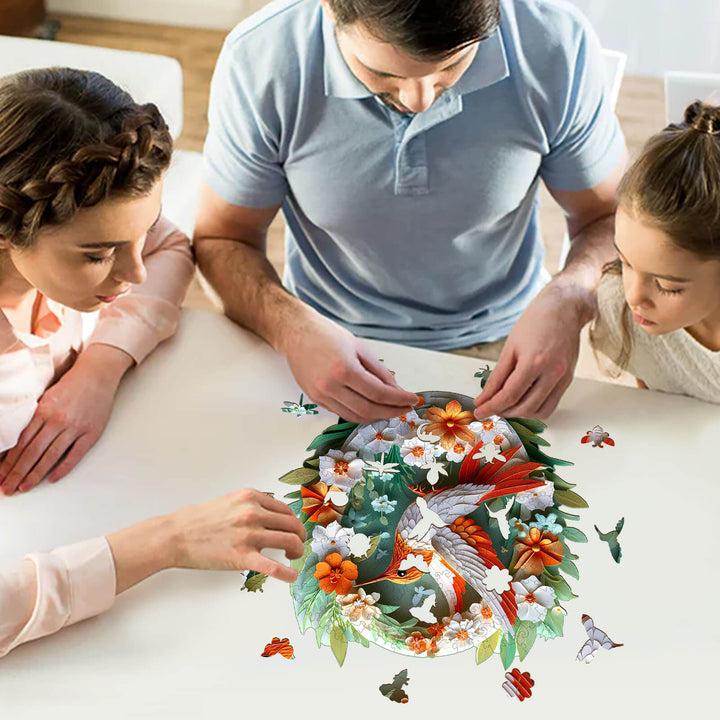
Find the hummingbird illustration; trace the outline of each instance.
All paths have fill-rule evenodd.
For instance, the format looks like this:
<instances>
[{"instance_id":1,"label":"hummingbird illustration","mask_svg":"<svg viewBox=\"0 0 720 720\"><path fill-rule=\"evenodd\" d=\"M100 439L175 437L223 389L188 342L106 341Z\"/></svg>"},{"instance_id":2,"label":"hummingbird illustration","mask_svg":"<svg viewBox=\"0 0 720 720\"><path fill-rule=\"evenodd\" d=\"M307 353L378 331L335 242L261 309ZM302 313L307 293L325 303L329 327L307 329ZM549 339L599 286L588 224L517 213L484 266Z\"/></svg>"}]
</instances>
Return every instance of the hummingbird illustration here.
<instances>
[{"instance_id":1,"label":"hummingbird illustration","mask_svg":"<svg viewBox=\"0 0 720 720\"><path fill-rule=\"evenodd\" d=\"M499 593L486 587L483 581L490 566L503 567L486 532L466 516L474 511L480 504L492 499L522 492L543 485L545 481L528 477L531 473L543 467L540 463L526 462L508 466L520 447L507 450L505 462L498 459L485 463L481 459L473 459L474 451L468 454L462 464L457 486L423 493L406 508L397 525L391 563L380 576L359 584L366 585L384 580L402 584L410 584L420 579L424 574L415 563L410 567L404 560L410 555L422 555L431 575L444 595L452 613L462 611L464 593L468 584L489 604L505 633L511 634L517 613L515 594L509 590Z\"/></svg>"}]
</instances>

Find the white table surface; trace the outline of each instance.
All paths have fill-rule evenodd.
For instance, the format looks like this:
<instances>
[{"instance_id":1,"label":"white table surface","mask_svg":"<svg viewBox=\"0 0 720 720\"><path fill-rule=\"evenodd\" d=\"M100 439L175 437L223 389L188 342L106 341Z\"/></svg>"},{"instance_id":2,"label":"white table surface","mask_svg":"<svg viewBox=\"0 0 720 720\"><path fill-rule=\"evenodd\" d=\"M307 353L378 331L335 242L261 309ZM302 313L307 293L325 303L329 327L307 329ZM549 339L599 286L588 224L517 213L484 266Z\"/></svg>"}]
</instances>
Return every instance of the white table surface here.
<instances>
[{"instance_id":1,"label":"white table surface","mask_svg":"<svg viewBox=\"0 0 720 720\"><path fill-rule=\"evenodd\" d=\"M312 632L300 635L286 585L269 579L262 593L241 592L238 574L176 570L163 573L122 595L109 613L17 649L0 662L0 718L179 719L264 717L339 718L482 716L498 711L503 717L584 718L628 718L631 712L650 711L655 718L714 707L717 681L714 669L720 648L717 512L720 506L720 463L714 454L720 434L719 407L683 398L577 379L566 394L547 431L551 455L576 462L560 472L590 504L579 524L591 541L575 547L582 581L569 581L579 598L566 603L565 638L537 643L520 667L535 678L533 697L521 704L500 689L505 673L497 656L476 667L472 651L446 658L417 659L351 643L344 666L339 669L329 648L318 649ZM301 418L279 412L284 400L296 401L300 393L284 361L258 339L216 314L185 310L178 336L165 344L123 383L114 414L102 439L70 476L53 486L45 483L26 495L0 499L0 562L17 561L23 554L106 533L147 517L249 485L281 495L293 489L275 479L303 462L309 442L336 418L327 413ZM379 343L375 347L402 385L413 391L446 390L475 395L479 389L477 360ZM579 618L585 612L623 648L599 653L592 665L577 664L574 657L586 637ZM617 566L591 525L608 531L622 515L626 522L620 538L624 560ZM382 697L377 688L407 667L409 703L401 706ZM618 445L602 449L580 444L580 436L597 423L609 431ZM297 659L259 657L272 636L290 637Z\"/></svg>"}]
</instances>

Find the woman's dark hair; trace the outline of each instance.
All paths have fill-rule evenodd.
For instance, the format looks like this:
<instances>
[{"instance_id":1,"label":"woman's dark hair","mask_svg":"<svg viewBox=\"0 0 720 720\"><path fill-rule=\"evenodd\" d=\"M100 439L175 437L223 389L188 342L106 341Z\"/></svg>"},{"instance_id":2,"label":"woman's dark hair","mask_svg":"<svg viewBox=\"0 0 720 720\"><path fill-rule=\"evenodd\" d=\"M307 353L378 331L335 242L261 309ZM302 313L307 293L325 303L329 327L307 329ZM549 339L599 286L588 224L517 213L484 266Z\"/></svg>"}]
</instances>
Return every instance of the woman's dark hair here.
<instances>
[{"instance_id":1,"label":"woman's dark hair","mask_svg":"<svg viewBox=\"0 0 720 720\"><path fill-rule=\"evenodd\" d=\"M691 252L705 260L720 260L720 107L696 101L686 109L683 123L670 125L649 139L638 158L624 175L618 190L618 203L628 214L640 218L668 236L677 247ZM622 320L622 341L619 356L613 360L617 368L625 369L632 351L630 309L625 304ZM616 260L605 266L602 273L620 275L622 271L620 261ZM592 328L590 337L592 342L596 328Z\"/></svg>"},{"instance_id":2,"label":"woman's dark hair","mask_svg":"<svg viewBox=\"0 0 720 720\"><path fill-rule=\"evenodd\" d=\"M61 224L71 220L80 208L93 206L107 198L140 197L148 194L171 161L172 139L164 119L154 104L138 104L124 91L99 73L63 68L49 68L23 72L0 79L0 242L18 247L28 247L41 227Z\"/></svg>"},{"instance_id":3,"label":"woman's dark hair","mask_svg":"<svg viewBox=\"0 0 720 720\"><path fill-rule=\"evenodd\" d=\"M500 0L328 0L338 26L349 25L359 21L381 40L397 46L410 55L425 59L441 59L474 42L485 39L495 32L500 22Z\"/></svg>"}]
</instances>

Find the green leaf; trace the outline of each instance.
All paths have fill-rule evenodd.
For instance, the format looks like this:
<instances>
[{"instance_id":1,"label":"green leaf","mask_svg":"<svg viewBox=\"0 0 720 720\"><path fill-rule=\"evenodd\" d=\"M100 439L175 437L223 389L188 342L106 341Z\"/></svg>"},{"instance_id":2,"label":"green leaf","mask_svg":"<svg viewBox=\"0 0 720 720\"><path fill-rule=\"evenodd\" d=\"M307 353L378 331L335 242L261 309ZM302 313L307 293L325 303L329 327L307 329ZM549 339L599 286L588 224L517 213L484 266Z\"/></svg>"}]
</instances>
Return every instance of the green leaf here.
<instances>
[{"instance_id":1,"label":"green leaf","mask_svg":"<svg viewBox=\"0 0 720 720\"><path fill-rule=\"evenodd\" d=\"M555 490L553 498L554 497L555 502L573 508L587 508L588 506L587 502L578 494L570 490Z\"/></svg>"},{"instance_id":2,"label":"green leaf","mask_svg":"<svg viewBox=\"0 0 720 720\"><path fill-rule=\"evenodd\" d=\"M574 463L551 457L547 455L533 445L529 444L525 448L531 461L538 462L551 468L559 465L562 466L572 466Z\"/></svg>"},{"instance_id":3,"label":"green leaf","mask_svg":"<svg viewBox=\"0 0 720 720\"><path fill-rule=\"evenodd\" d=\"M315 438L311 444L305 449L309 451L322 448L324 449L319 451L321 455L330 447L334 444L339 444L347 438L350 433L350 431L341 430L336 432L324 433Z\"/></svg>"},{"instance_id":4,"label":"green leaf","mask_svg":"<svg viewBox=\"0 0 720 720\"><path fill-rule=\"evenodd\" d=\"M500 636L502 635L502 630L498 629L494 634L480 643L476 652L476 664L480 664L490 658L494 653L500 640Z\"/></svg>"},{"instance_id":5,"label":"green leaf","mask_svg":"<svg viewBox=\"0 0 720 720\"><path fill-rule=\"evenodd\" d=\"M545 469L543 473L547 481L552 482L554 486L555 490L570 490L576 486L566 481L555 473L550 470Z\"/></svg>"},{"instance_id":6,"label":"green leaf","mask_svg":"<svg viewBox=\"0 0 720 720\"><path fill-rule=\"evenodd\" d=\"M568 526L564 528L562 534L566 539L574 542L583 543L587 543L588 539L586 535L580 530L576 528Z\"/></svg>"},{"instance_id":7,"label":"green leaf","mask_svg":"<svg viewBox=\"0 0 720 720\"><path fill-rule=\"evenodd\" d=\"M307 459L303 462L303 467L319 469L319 457L315 457Z\"/></svg>"},{"instance_id":8,"label":"green leaf","mask_svg":"<svg viewBox=\"0 0 720 720\"><path fill-rule=\"evenodd\" d=\"M334 425L328 427L324 429L322 435L329 434L333 434L343 432L345 432L349 435L354 429L358 427L358 424L350 422L341 422Z\"/></svg>"},{"instance_id":9,"label":"green leaf","mask_svg":"<svg viewBox=\"0 0 720 720\"><path fill-rule=\"evenodd\" d=\"M564 614L558 606L554 606L556 607L549 609L544 620L544 625L550 629L556 636L563 637L564 621Z\"/></svg>"},{"instance_id":10,"label":"green leaf","mask_svg":"<svg viewBox=\"0 0 720 720\"><path fill-rule=\"evenodd\" d=\"M381 515L379 519L380 524L384 526L387 526L388 524L388 519L384 516L386 515Z\"/></svg>"},{"instance_id":11,"label":"green leaf","mask_svg":"<svg viewBox=\"0 0 720 720\"><path fill-rule=\"evenodd\" d=\"M535 445L550 446L549 442L535 434L524 425L516 421L508 420L508 421L511 426L517 433L524 442L529 442Z\"/></svg>"},{"instance_id":12,"label":"green leaf","mask_svg":"<svg viewBox=\"0 0 720 720\"><path fill-rule=\"evenodd\" d=\"M301 492L302 491L298 490L297 491L293 491L284 495L284 498L292 500L301 498Z\"/></svg>"},{"instance_id":13,"label":"green leaf","mask_svg":"<svg viewBox=\"0 0 720 720\"><path fill-rule=\"evenodd\" d=\"M558 575L554 575L545 570L539 578L542 583L552 588L555 592L557 597L561 600L570 600L577 597L572 591L568 584L562 576Z\"/></svg>"},{"instance_id":14,"label":"green leaf","mask_svg":"<svg viewBox=\"0 0 720 720\"><path fill-rule=\"evenodd\" d=\"M379 608L382 613L388 615L394 612L399 609L399 606L385 605L376 602L375 607Z\"/></svg>"},{"instance_id":15,"label":"green leaf","mask_svg":"<svg viewBox=\"0 0 720 720\"><path fill-rule=\"evenodd\" d=\"M547 427L544 423L539 420L531 418L517 417L518 418L512 417L514 418L505 418L509 421L517 422L521 424L534 433L542 433Z\"/></svg>"},{"instance_id":16,"label":"green leaf","mask_svg":"<svg viewBox=\"0 0 720 720\"><path fill-rule=\"evenodd\" d=\"M334 607L331 604L326 610L319 620L316 630L316 638L318 647L321 647L321 641L326 627L332 618L333 616Z\"/></svg>"},{"instance_id":17,"label":"green leaf","mask_svg":"<svg viewBox=\"0 0 720 720\"><path fill-rule=\"evenodd\" d=\"M579 521L581 516L570 513L563 510L557 506L554 506L552 510L558 517L568 520Z\"/></svg>"},{"instance_id":18,"label":"green leaf","mask_svg":"<svg viewBox=\"0 0 720 720\"><path fill-rule=\"evenodd\" d=\"M523 661L530 651L537 637L537 627L534 622L526 621L520 621L515 632L516 645L520 661Z\"/></svg>"},{"instance_id":19,"label":"green leaf","mask_svg":"<svg viewBox=\"0 0 720 720\"><path fill-rule=\"evenodd\" d=\"M339 665L342 666L346 655L348 643L344 630L340 626L334 625L330 633L330 646L335 657Z\"/></svg>"},{"instance_id":20,"label":"green leaf","mask_svg":"<svg viewBox=\"0 0 720 720\"><path fill-rule=\"evenodd\" d=\"M267 575L252 571L247 577L243 586L247 590L251 592L263 592L263 586L268 578Z\"/></svg>"},{"instance_id":21,"label":"green leaf","mask_svg":"<svg viewBox=\"0 0 720 720\"><path fill-rule=\"evenodd\" d=\"M504 633L500 643L499 653L505 669L507 670L513 662L515 657L516 643L515 639L505 634Z\"/></svg>"},{"instance_id":22,"label":"green leaf","mask_svg":"<svg viewBox=\"0 0 720 720\"><path fill-rule=\"evenodd\" d=\"M575 564L569 559L566 556L559 565L559 569L563 572L578 580L579 580L579 572Z\"/></svg>"},{"instance_id":23,"label":"green leaf","mask_svg":"<svg viewBox=\"0 0 720 720\"><path fill-rule=\"evenodd\" d=\"M313 482L319 478L319 471L312 468L301 467L291 471L280 477L278 481L288 484L295 484L302 485Z\"/></svg>"}]
</instances>

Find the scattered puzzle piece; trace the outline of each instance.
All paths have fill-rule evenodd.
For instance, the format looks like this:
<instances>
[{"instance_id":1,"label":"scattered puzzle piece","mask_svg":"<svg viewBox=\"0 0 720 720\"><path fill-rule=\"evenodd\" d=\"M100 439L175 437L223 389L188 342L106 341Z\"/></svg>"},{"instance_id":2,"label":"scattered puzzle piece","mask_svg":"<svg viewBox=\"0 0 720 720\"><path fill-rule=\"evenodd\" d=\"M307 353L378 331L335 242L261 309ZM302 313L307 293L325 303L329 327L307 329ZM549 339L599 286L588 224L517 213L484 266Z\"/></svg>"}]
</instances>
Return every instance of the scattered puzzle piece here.
<instances>
[{"instance_id":1,"label":"scattered puzzle piece","mask_svg":"<svg viewBox=\"0 0 720 720\"><path fill-rule=\"evenodd\" d=\"M601 426L597 425L591 430L587 431L585 436L580 439L582 444L592 443L592 447L604 447L603 443L612 446L616 445L614 441L610 436L609 433L605 432Z\"/></svg>"},{"instance_id":2,"label":"scattered puzzle piece","mask_svg":"<svg viewBox=\"0 0 720 720\"><path fill-rule=\"evenodd\" d=\"M295 403L290 401L284 401L284 407L280 409L285 413L294 413L298 417L305 415L318 415L317 405L311 403L303 404L304 396L305 395L301 394L299 402Z\"/></svg>"},{"instance_id":3,"label":"scattered puzzle piece","mask_svg":"<svg viewBox=\"0 0 720 720\"><path fill-rule=\"evenodd\" d=\"M517 697L521 702L532 696L532 688L534 685L534 681L528 672L521 673L517 667L505 674L506 681L503 683L502 687L507 693L509 697Z\"/></svg>"},{"instance_id":4,"label":"scattered puzzle piece","mask_svg":"<svg viewBox=\"0 0 720 720\"><path fill-rule=\"evenodd\" d=\"M269 657L278 654L287 659L295 659L294 650L287 637L282 639L274 637L271 642L267 644L261 656L262 657Z\"/></svg>"},{"instance_id":5,"label":"scattered puzzle piece","mask_svg":"<svg viewBox=\"0 0 720 720\"><path fill-rule=\"evenodd\" d=\"M250 592L263 592L263 586L268 577L267 575L254 571L250 571L245 579L243 586L243 589L247 590Z\"/></svg>"},{"instance_id":6,"label":"scattered puzzle piece","mask_svg":"<svg viewBox=\"0 0 720 720\"><path fill-rule=\"evenodd\" d=\"M617 522L615 529L606 533L601 532L595 524L594 527L599 536L602 541L607 542L611 553L616 563L620 563L622 555L622 551L618 539L618 537L624 525L624 517Z\"/></svg>"},{"instance_id":7,"label":"scattered puzzle piece","mask_svg":"<svg viewBox=\"0 0 720 720\"><path fill-rule=\"evenodd\" d=\"M592 618L586 614L582 614L582 619L583 625L589 638L583 645L577 655L577 661L589 664L594 658L599 649L603 648L609 650L623 646L623 644L614 643L605 632L595 627Z\"/></svg>"},{"instance_id":8,"label":"scattered puzzle piece","mask_svg":"<svg viewBox=\"0 0 720 720\"><path fill-rule=\"evenodd\" d=\"M395 702L402 703L402 704L407 703L409 698L403 688L403 687L409 683L409 679L407 673L407 669L404 669L394 676L392 683L384 684L379 687L379 691L386 697Z\"/></svg>"}]
</instances>

